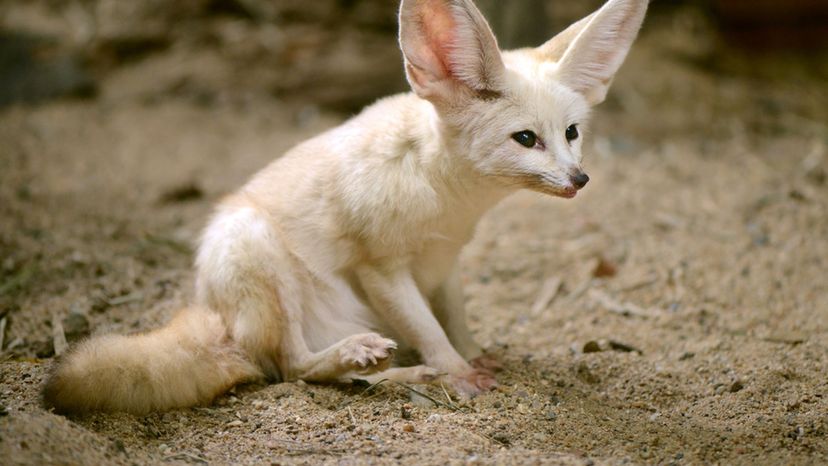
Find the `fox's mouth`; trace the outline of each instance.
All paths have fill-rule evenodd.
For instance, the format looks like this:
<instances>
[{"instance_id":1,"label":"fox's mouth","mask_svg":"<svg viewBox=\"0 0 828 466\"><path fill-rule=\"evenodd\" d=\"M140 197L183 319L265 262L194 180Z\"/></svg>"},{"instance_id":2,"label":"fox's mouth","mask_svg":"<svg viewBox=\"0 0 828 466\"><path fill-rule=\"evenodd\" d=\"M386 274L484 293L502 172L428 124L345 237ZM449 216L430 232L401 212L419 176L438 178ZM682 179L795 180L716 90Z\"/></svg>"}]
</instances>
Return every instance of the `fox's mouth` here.
<instances>
[{"instance_id":1,"label":"fox's mouth","mask_svg":"<svg viewBox=\"0 0 828 466\"><path fill-rule=\"evenodd\" d=\"M531 190L547 195L568 199L576 197L578 190L573 187L563 187L556 185L551 185L543 183L541 184L537 183L533 183L525 187Z\"/></svg>"},{"instance_id":2,"label":"fox's mouth","mask_svg":"<svg viewBox=\"0 0 828 466\"><path fill-rule=\"evenodd\" d=\"M575 197L577 195L578 191L577 189L573 188L566 188L560 192L557 196L564 198L570 199Z\"/></svg>"},{"instance_id":3,"label":"fox's mouth","mask_svg":"<svg viewBox=\"0 0 828 466\"><path fill-rule=\"evenodd\" d=\"M521 174L524 176L514 176L506 178L513 186L516 184L521 187L527 189L543 194L562 198L569 199L576 197L579 189L571 185L565 185L541 174L535 174L531 175ZM515 177L520 181L515 184Z\"/></svg>"}]
</instances>

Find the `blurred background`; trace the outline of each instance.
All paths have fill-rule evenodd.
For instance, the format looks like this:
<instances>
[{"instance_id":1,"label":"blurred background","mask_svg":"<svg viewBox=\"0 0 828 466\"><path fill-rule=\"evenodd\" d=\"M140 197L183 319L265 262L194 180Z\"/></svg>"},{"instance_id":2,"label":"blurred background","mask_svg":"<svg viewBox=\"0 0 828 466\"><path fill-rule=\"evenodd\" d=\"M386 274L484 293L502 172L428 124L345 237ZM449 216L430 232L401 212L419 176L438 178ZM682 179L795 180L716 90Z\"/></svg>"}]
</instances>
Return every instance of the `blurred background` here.
<instances>
[{"instance_id":1,"label":"blurred background","mask_svg":"<svg viewBox=\"0 0 828 466\"><path fill-rule=\"evenodd\" d=\"M397 2L386 0L184 0L3 0L0 4L0 105L39 101L66 96L104 99L128 94L150 100L177 97L192 99L206 105L221 99L266 98L302 101L337 111L352 112L378 97L406 89L395 40ZM816 76L826 80L825 48L828 43L828 2L820 0L654 0L644 33L659 29L664 40L658 42L663 53L673 59L690 62L701 72L724 75L734 73L785 75L786 61L776 64L779 69L754 62L773 56L790 61L794 56ZM538 45L567 25L597 8L601 0L480 0L479 4L489 19L504 48ZM125 77L127 69L136 76L135 80Z\"/></svg>"}]
</instances>

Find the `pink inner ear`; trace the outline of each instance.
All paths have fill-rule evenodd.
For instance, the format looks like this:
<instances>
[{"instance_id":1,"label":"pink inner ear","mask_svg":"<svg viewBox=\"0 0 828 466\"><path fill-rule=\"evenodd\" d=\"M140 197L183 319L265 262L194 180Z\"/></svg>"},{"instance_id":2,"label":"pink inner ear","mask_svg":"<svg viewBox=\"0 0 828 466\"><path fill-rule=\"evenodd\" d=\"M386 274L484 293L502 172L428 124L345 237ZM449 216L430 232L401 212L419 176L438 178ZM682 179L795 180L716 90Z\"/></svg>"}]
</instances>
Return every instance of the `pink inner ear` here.
<instances>
[{"instance_id":1,"label":"pink inner ear","mask_svg":"<svg viewBox=\"0 0 828 466\"><path fill-rule=\"evenodd\" d=\"M425 50L420 51L426 56L431 55L434 59L435 65L439 67L437 71L447 78L453 75L450 59L451 47L454 43L454 36L457 25L451 11L447 6L447 2L443 0L430 0L423 7L419 15L419 21L426 39Z\"/></svg>"}]
</instances>

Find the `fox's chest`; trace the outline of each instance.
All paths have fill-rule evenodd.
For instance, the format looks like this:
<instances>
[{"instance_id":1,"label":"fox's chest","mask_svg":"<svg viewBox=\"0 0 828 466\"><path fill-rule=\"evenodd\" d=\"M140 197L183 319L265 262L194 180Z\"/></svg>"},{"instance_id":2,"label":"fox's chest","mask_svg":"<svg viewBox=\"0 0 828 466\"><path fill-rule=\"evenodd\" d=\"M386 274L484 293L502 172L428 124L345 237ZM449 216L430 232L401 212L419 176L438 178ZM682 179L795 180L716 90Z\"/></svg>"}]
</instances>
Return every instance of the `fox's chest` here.
<instances>
[{"instance_id":1,"label":"fox's chest","mask_svg":"<svg viewBox=\"0 0 828 466\"><path fill-rule=\"evenodd\" d=\"M412 265L412 270L415 280L418 284L420 289L424 295L431 296L445 281L449 276L457 263L457 259L461 250L462 246L458 247L446 244L434 244L424 250L414 258Z\"/></svg>"},{"instance_id":2,"label":"fox's chest","mask_svg":"<svg viewBox=\"0 0 828 466\"><path fill-rule=\"evenodd\" d=\"M455 222L448 222L441 224L442 228L434 229L425 235L420 246L412 259L412 273L422 292L428 296L444 283L456 265L458 257L463 248L473 237L475 222L457 222L455 217Z\"/></svg>"}]
</instances>

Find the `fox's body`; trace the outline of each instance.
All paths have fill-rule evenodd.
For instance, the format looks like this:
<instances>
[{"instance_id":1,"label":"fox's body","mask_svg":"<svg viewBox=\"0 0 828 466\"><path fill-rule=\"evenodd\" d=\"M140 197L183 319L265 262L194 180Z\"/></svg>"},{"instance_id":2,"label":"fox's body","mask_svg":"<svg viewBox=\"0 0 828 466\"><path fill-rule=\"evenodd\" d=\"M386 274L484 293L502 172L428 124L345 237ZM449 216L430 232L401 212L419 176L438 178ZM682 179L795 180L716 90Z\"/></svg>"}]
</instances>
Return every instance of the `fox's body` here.
<instances>
[{"instance_id":1,"label":"fox's body","mask_svg":"<svg viewBox=\"0 0 828 466\"><path fill-rule=\"evenodd\" d=\"M520 187L569 198L584 184L577 126L585 124L590 106L601 101L642 21L647 0L611 0L602 10L576 24L540 48L501 53L482 16L469 0L405 0L401 8L401 44L413 93L385 98L344 124L295 147L220 204L204 234L198 251L196 304L163 329L141 336L108 336L83 342L57 368L45 390L46 401L60 411L113 410L144 412L207 402L234 384L256 378L328 382L362 378L424 382L442 376L461 394L474 395L496 384L467 329L456 260L483 213ZM397 343L418 352L424 365L405 368L388 368Z\"/></svg>"}]
</instances>

